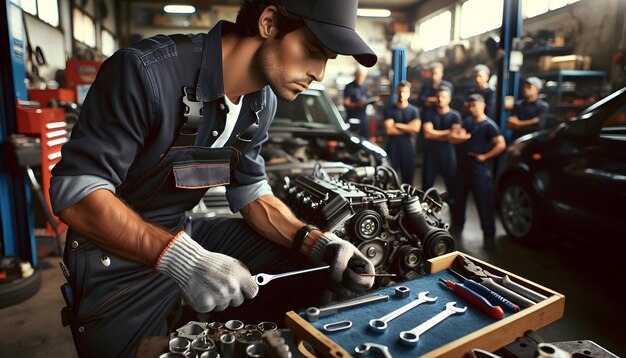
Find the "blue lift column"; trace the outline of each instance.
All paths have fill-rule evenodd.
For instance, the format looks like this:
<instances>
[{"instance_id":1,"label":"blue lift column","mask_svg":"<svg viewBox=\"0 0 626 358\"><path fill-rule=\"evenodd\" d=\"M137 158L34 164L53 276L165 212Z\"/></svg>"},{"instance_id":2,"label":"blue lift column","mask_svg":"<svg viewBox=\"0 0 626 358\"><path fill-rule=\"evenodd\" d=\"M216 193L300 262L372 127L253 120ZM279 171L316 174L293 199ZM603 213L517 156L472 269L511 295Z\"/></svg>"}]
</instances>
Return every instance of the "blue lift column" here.
<instances>
[{"instance_id":1,"label":"blue lift column","mask_svg":"<svg viewBox=\"0 0 626 358\"><path fill-rule=\"evenodd\" d=\"M502 55L498 69L498 81L496 95L496 105L495 112L497 117L495 119L499 125L502 134L508 143L511 137L511 131L506 126L507 119L511 114L511 110L505 109L504 104L505 97L510 96L517 100L520 77L519 69L512 71L511 66L512 58L511 54L521 49L518 48L522 34L522 0L504 0L503 13L503 20L500 37L500 47ZM499 155L496 168L502 168L505 155ZM493 173L497 176L499 173Z\"/></svg>"},{"instance_id":2,"label":"blue lift column","mask_svg":"<svg viewBox=\"0 0 626 358\"><path fill-rule=\"evenodd\" d=\"M16 113L17 100L28 100L25 83L26 75L25 61L26 57L24 28L22 10L9 0L1 0L0 11L0 65L3 70L0 74L0 80L2 84L0 91L0 147L4 151L7 147L6 142L9 136L17 132ZM34 216L31 203L31 189L27 179L23 173L8 169L4 159L0 163L0 221L1 239L0 256L12 256L31 263L33 267L37 266L37 258L34 231Z\"/></svg>"},{"instance_id":3,"label":"blue lift column","mask_svg":"<svg viewBox=\"0 0 626 358\"><path fill-rule=\"evenodd\" d=\"M391 103L395 103L397 100L396 90L400 82L406 80L407 67L406 64L406 48L400 46L393 49L392 56L392 64L393 76L391 84Z\"/></svg>"}]
</instances>

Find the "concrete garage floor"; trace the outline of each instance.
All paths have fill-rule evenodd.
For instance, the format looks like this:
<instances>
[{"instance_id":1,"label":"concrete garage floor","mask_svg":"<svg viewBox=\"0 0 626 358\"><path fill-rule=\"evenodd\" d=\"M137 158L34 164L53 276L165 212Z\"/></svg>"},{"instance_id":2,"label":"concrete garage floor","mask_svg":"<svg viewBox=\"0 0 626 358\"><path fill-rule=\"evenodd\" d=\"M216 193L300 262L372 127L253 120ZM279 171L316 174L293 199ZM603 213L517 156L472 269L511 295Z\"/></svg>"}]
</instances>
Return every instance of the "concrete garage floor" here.
<instances>
[{"instance_id":1,"label":"concrete garage floor","mask_svg":"<svg viewBox=\"0 0 626 358\"><path fill-rule=\"evenodd\" d=\"M482 248L482 237L474 204L471 197L468 203L468 220L461 240L457 241L459 250L486 261L565 295L565 317L536 332L547 342L590 340L619 356L626 355L626 347L622 325L626 315L620 297L616 292L618 282L624 282L623 278L611 261L598 258L581 244L566 245L555 243L547 244L543 247L532 249L519 245L508 240L499 222L495 249L486 251ZM20 304L0 310L0 357L25 358L37 358L76 357L69 329L62 327L59 313L64 304L58 287L65 281L58 266L61 258L50 256L41 260L42 288L35 296ZM442 189L442 184L438 182L435 187Z\"/></svg>"}]
</instances>

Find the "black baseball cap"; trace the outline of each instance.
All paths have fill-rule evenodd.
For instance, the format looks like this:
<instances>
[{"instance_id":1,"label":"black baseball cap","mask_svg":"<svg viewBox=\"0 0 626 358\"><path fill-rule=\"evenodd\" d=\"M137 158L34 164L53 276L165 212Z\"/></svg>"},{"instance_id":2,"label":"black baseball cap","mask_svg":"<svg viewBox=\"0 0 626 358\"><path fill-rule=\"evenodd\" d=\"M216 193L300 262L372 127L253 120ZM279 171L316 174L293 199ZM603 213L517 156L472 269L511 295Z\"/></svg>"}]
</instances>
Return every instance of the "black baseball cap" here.
<instances>
[{"instance_id":1,"label":"black baseball cap","mask_svg":"<svg viewBox=\"0 0 626 358\"><path fill-rule=\"evenodd\" d=\"M307 26L320 42L330 50L336 53L344 55L351 55L362 65L366 67L371 67L377 63L377 56L373 51L355 31L356 20L357 14L358 0L274 0L275 3L283 5L288 12L295 15L301 16Z\"/></svg>"},{"instance_id":2,"label":"black baseball cap","mask_svg":"<svg viewBox=\"0 0 626 358\"><path fill-rule=\"evenodd\" d=\"M478 94L472 94L468 96L466 101L469 102L480 102L485 103L484 97L482 95Z\"/></svg>"}]
</instances>

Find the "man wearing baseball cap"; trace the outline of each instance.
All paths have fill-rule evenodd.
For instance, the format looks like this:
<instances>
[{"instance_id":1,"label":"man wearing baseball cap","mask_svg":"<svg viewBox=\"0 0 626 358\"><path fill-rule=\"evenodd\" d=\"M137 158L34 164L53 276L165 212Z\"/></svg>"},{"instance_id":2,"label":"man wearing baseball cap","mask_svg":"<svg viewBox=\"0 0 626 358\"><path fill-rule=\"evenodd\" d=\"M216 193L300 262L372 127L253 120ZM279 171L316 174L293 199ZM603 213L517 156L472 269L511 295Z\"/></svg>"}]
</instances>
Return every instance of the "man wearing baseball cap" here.
<instances>
[{"instance_id":1,"label":"man wearing baseball cap","mask_svg":"<svg viewBox=\"0 0 626 358\"><path fill-rule=\"evenodd\" d=\"M514 107L511 115L507 121L507 128L512 129L512 141L526 134L545 128L546 124L546 117L550 111L549 104L538 98L543 85L542 81L536 77L527 77L523 83L523 99L517 102Z\"/></svg>"},{"instance_id":2,"label":"man wearing baseball cap","mask_svg":"<svg viewBox=\"0 0 626 358\"><path fill-rule=\"evenodd\" d=\"M63 158L54 168L50 192L55 212L69 227L63 262L69 271L64 322L70 326L79 357L133 357L142 336L165 336L175 327L170 314L180 301L197 312L209 312L210 320L219 321L235 318L251 323L270 320L283 325L285 311L320 304L325 289L330 288L341 298L372 287L374 266L354 245L334 235L300 221L272 192L265 174L261 147L268 137L268 128L276 110L277 97L291 101L314 81L322 81L327 61L340 54L353 56L362 65L372 67L378 58L355 31L357 0L243 0L236 22L219 21L208 33L150 37L119 50L104 63L85 100L79 120L62 152ZM210 188L224 185L231 210L244 218L187 218L185 213L193 208ZM329 264L331 268L312 274L277 280L259 289L252 275L259 273L278 273Z\"/></svg>"}]
</instances>

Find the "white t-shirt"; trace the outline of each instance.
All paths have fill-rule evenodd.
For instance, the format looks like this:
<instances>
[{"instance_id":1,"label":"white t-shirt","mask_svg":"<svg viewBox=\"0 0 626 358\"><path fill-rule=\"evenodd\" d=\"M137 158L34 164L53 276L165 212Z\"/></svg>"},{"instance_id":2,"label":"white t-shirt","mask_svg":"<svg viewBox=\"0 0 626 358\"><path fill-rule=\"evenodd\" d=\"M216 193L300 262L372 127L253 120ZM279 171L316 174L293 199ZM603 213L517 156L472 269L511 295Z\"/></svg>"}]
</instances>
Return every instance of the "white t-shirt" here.
<instances>
[{"instance_id":1,"label":"white t-shirt","mask_svg":"<svg viewBox=\"0 0 626 358\"><path fill-rule=\"evenodd\" d=\"M211 148L219 148L223 147L231 135L241 110L244 97L245 96L241 96L237 104L232 103L228 97L224 95L225 102L228 107L229 111L226 116L226 121L223 132L219 136L215 142L211 146Z\"/></svg>"}]
</instances>

